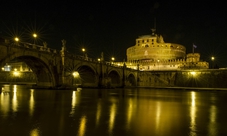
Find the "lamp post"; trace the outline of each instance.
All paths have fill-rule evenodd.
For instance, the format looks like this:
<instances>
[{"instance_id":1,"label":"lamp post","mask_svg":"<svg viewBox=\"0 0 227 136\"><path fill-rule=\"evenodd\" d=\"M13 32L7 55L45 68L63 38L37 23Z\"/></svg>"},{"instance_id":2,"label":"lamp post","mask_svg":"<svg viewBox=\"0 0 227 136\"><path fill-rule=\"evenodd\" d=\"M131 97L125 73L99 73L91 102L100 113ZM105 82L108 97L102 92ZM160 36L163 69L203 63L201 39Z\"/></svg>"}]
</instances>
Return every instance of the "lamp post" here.
<instances>
[{"instance_id":1,"label":"lamp post","mask_svg":"<svg viewBox=\"0 0 227 136\"><path fill-rule=\"evenodd\" d=\"M33 33L34 41L34 45L37 37L37 34L35 33Z\"/></svg>"},{"instance_id":2,"label":"lamp post","mask_svg":"<svg viewBox=\"0 0 227 136\"><path fill-rule=\"evenodd\" d=\"M19 38L17 37L16 37L13 39L17 42L19 42Z\"/></svg>"},{"instance_id":3,"label":"lamp post","mask_svg":"<svg viewBox=\"0 0 227 136\"><path fill-rule=\"evenodd\" d=\"M115 58L113 57L111 59L112 61L112 65L115 60Z\"/></svg>"},{"instance_id":4,"label":"lamp post","mask_svg":"<svg viewBox=\"0 0 227 136\"><path fill-rule=\"evenodd\" d=\"M19 43L19 38L17 37L15 37L14 40L16 43L16 45L20 45L19 44L18 41Z\"/></svg>"},{"instance_id":5,"label":"lamp post","mask_svg":"<svg viewBox=\"0 0 227 136\"><path fill-rule=\"evenodd\" d=\"M84 48L82 48L83 56L85 60L85 53L86 49Z\"/></svg>"},{"instance_id":6,"label":"lamp post","mask_svg":"<svg viewBox=\"0 0 227 136\"><path fill-rule=\"evenodd\" d=\"M210 68L214 68L214 63L215 57L213 56L211 57L212 63L212 67Z\"/></svg>"}]
</instances>

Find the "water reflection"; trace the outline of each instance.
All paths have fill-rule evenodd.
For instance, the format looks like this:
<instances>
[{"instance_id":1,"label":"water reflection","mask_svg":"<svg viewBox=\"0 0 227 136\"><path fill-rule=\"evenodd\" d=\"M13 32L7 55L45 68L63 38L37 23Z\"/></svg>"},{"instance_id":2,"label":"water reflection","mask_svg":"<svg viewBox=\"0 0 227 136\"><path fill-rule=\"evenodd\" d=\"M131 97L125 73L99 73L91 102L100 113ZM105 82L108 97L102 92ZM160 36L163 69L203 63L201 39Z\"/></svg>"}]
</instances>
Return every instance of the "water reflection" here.
<instances>
[{"instance_id":1,"label":"water reflection","mask_svg":"<svg viewBox=\"0 0 227 136\"><path fill-rule=\"evenodd\" d=\"M101 107L101 101L99 100L97 104L96 118L96 125L98 128L99 124L99 123L101 115L101 110L102 112Z\"/></svg>"},{"instance_id":2,"label":"water reflection","mask_svg":"<svg viewBox=\"0 0 227 136\"><path fill-rule=\"evenodd\" d=\"M17 112L18 105L17 96L17 85L14 85L13 88L13 95L12 104L12 108L13 112Z\"/></svg>"},{"instance_id":3,"label":"water reflection","mask_svg":"<svg viewBox=\"0 0 227 136\"><path fill-rule=\"evenodd\" d=\"M73 91L72 94L72 99L71 106L71 110L70 114L71 116L74 115L75 111L76 103L77 100L76 91Z\"/></svg>"},{"instance_id":4,"label":"water reflection","mask_svg":"<svg viewBox=\"0 0 227 136\"><path fill-rule=\"evenodd\" d=\"M40 132L39 129L35 128L36 129L31 130L30 135L31 136L40 136Z\"/></svg>"},{"instance_id":5,"label":"water reflection","mask_svg":"<svg viewBox=\"0 0 227 136\"><path fill-rule=\"evenodd\" d=\"M217 109L215 105L211 105L209 113L210 113L210 117L208 118L210 118L208 128L209 128L208 131L209 129L209 134L213 136L213 135L217 135L217 126L216 122L217 118L216 120L217 116L216 118L217 114Z\"/></svg>"},{"instance_id":6,"label":"water reflection","mask_svg":"<svg viewBox=\"0 0 227 136\"><path fill-rule=\"evenodd\" d=\"M161 111L161 105L159 101L156 103L156 115L155 120L156 118L156 124L155 122L156 126L156 130L158 130L160 125L160 121Z\"/></svg>"},{"instance_id":7,"label":"water reflection","mask_svg":"<svg viewBox=\"0 0 227 136\"><path fill-rule=\"evenodd\" d=\"M77 136L94 135L104 136L109 135L128 135L132 136L143 135L188 135L192 136L203 135L214 135L227 134L226 129L224 129L227 125L225 117L227 112L224 103L227 97L227 93L219 92L212 93L208 91L206 92L162 90L157 90L141 89L137 91L129 90L125 90L122 93L120 89L103 90L89 89L84 89L79 92L71 90L42 90L22 88L19 86L12 86L8 85L3 87L10 92L8 93L0 93L0 135L16 135L13 133L18 133L18 135L28 135L32 136L51 135L79 135Z\"/></svg>"},{"instance_id":8,"label":"water reflection","mask_svg":"<svg viewBox=\"0 0 227 136\"><path fill-rule=\"evenodd\" d=\"M109 125L109 131L108 129L109 134L112 134L112 132L114 125L116 113L117 109L116 104L117 103L113 102L110 107L110 112Z\"/></svg>"},{"instance_id":9,"label":"water reflection","mask_svg":"<svg viewBox=\"0 0 227 136\"><path fill-rule=\"evenodd\" d=\"M10 95L7 93L1 93L1 101L0 105L1 111L3 115L3 117L6 117L7 116L10 109ZM4 89L5 90L6 90L5 86Z\"/></svg>"},{"instance_id":10,"label":"water reflection","mask_svg":"<svg viewBox=\"0 0 227 136\"><path fill-rule=\"evenodd\" d=\"M34 107L35 103L34 98L34 89L32 89L30 90L30 94L29 107L29 112L30 116L32 116L34 111Z\"/></svg>"},{"instance_id":11,"label":"water reflection","mask_svg":"<svg viewBox=\"0 0 227 136\"><path fill-rule=\"evenodd\" d=\"M191 92L191 99L190 114L190 136L196 136L196 93L195 92Z\"/></svg>"},{"instance_id":12,"label":"water reflection","mask_svg":"<svg viewBox=\"0 0 227 136\"><path fill-rule=\"evenodd\" d=\"M126 128L127 130L131 128L130 127L133 111L133 100L131 98L128 100L128 104L127 115L126 113L127 117L127 127Z\"/></svg>"},{"instance_id":13,"label":"water reflection","mask_svg":"<svg viewBox=\"0 0 227 136\"><path fill-rule=\"evenodd\" d=\"M86 126L87 120L86 116L82 116L80 121L78 133L78 136L84 136L86 131Z\"/></svg>"}]
</instances>

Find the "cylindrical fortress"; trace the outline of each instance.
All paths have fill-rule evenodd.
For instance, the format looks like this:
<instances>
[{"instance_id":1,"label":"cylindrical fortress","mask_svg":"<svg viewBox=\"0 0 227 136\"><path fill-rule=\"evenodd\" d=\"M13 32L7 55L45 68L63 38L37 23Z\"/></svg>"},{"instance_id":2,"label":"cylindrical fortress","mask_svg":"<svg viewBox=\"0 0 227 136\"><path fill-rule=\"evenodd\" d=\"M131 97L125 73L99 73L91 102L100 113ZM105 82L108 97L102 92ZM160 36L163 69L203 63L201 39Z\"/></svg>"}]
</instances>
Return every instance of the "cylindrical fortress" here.
<instances>
[{"instance_id":1,"label":"cylindrical fortress","mask_svg":"<svg viewBox=\"0 0 227 136\"><path fill-rule=\"evenodd\" d=\"M165 61L179 59L185 59L186 55L186 49L183 45L170 43L165 43L162 36L159 36L155 34L151 34L153 35L148 35L140 36L140 37L136 39L136 45L128 48L127 51L127 61L144 61L142 60L151 61Z\"/></svg>"}]
</instances>

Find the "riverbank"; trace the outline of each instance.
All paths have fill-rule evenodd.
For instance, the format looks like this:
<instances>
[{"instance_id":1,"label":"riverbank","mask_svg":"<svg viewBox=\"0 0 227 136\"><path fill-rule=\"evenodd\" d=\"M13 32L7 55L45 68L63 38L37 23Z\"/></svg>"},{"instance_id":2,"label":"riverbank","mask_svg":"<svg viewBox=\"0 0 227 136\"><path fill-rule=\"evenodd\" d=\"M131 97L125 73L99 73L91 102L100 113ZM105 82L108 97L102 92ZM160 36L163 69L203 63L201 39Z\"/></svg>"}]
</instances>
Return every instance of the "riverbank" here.
<instances>
[{"instance_id":1,"label":"riverbank","mask_svg":"<svg viewBox=\"0 0 227 136\"><path fill-rule=\"evenodd\" d=\"M227 88L209 88L195 87L154 87L145 86L141 87L136 87L139 88L147 88L162 89L172 89L187 90L202 90L217 91L227 91Z\"/></svg>"}]
</instances>

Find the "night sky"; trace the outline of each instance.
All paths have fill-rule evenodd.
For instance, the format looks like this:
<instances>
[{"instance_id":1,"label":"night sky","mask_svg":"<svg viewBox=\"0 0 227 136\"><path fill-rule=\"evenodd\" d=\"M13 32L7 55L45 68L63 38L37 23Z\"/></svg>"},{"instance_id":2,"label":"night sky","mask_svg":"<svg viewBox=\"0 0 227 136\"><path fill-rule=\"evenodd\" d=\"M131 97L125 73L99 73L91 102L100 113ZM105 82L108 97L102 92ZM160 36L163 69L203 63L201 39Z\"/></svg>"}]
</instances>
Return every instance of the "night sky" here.
<instances>
[{"instance_id":1,"label":"night sky","mask_svg":"<svg viewBox=\"0 0 227 136\"><path fill-rule=\"evenodd\" d=\"M71 52L80 55L82 54L81 48L86 48L88 57L96 58L100 57L101 52L104 52L105 60L109 60L113 55L117 61L123 61L126 57L126 49L131 46L135 46L135 41L138 36L151 34L151 30L154 26L156 19L156 25L157 33L163 36L165 42L183 44L187 49L187 53L192 52L192 48L193 42L197 47L194 52L200 52L202 60L210 62L211 55L215 56L215 63L220 67L227 67L227 36L227 11L226 4L218 1L178 1L174 0L164 1L152 1L154 0L135 1L127 0L119 2L115 1L100 2L96 1L76 1L72 2L62 1L58 2L40 1L28 1L19 0L12 2L1 2L0 9L0 35L5 37L12 38L16 35L20 37L20 41L29 42L34 42L34 38L32 38L32 33L36 32L38 36L36 43L41 45L43 41L47 41L49 48L61 49L61 40L64 39L67 41L67 49Z\"/></svg>"}]
</instances>

